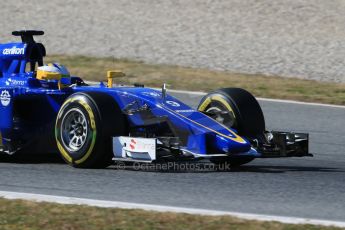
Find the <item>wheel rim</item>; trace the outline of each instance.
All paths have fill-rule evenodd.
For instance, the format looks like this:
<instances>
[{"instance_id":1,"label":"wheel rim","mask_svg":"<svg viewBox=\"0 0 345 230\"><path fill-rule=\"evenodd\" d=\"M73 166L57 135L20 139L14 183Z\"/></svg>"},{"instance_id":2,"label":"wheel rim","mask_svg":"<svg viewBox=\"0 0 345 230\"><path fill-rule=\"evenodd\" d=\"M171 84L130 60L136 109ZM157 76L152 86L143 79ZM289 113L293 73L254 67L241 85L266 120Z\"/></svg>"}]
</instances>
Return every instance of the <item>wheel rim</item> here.
<instances>
[{"instance_id":1,"label":"wheel rim","mask_svg":"<svg viewBox=\"0 0 345 230\"><path fill-rule=\"evenodd\" d=\"M211 106L205 111L208 113L214 113L213 119L214 119L218 122L228 127L233 127L236 121L234 116L230 113L220 113L223 111L227 111L223 108L218 107L220 106Z\"/></svg>"},{"instance_id":2,"label":"wheel rim","mask_svg":"<svg viewBox=\"0 0 345 230\"><path fill-rule=\"evenodd\" d=\"M83 147L86 142L88 134L88 125L86 117L80 109L75 108L68 111L63 118L61 124L62 129L61 130L61 137L63 144L69 151L74 152L78 151Z\"/></svg>"}]
</instances>

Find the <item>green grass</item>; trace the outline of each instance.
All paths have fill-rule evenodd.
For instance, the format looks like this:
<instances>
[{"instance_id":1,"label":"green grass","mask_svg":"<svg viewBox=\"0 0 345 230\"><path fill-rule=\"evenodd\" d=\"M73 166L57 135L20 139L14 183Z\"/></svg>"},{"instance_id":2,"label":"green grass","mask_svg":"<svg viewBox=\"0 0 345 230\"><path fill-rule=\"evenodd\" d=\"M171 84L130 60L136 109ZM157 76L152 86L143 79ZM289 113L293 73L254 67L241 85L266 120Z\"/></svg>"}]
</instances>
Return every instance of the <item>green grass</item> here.
<instances>
[{"instance_id":1,"label":"green grass","mask_svg":"<svg viewBox=\"0 0 345 230\"><path fill-rule=\"evenodd\" d=\"M74 205L64 205L48 203L38 203L29 201L0 199L0 230L27 229L86 229L90 230L97 229L160 229L170 229L174 230L179 229L215 229L220 230L224 229L251 230L281 230L285 229L288 230L301 229L305 230L328 229L339 229L331 227L324 227L309 225L299 225L283 224L275 222L264 222L243 220L227 216L205 216L169 213L147 212L149 211L102 208Z\"/></svg>"},{"instance_id":2,"label":"green grass","mask_svg":"<svg viewBox=\"0 0 345 230\"><path fill-rule=\"evenodd\" d=\"M80 56L48 56L45 62L59 62L67 66L72 74L76 75L88 80L106 80L106 71L115 69L125 72L127 76L121 79L117 79L117 82L124 84L141 83L153 87L159 87L164 83L169 84L171 89L181 89L206 92L223 87L240 87L248 90L258 97L262 97L282 99L289 99L310 102L328 103L333 104L345 105L345 84L313 81L293 78L283 78L276 76L266 76L258 74L254 75L219 71L212 71L205 69L191 68L167 65L160 65L146 64L142 62L122 59L88 57Z\"/></svg>"}]
</instances>

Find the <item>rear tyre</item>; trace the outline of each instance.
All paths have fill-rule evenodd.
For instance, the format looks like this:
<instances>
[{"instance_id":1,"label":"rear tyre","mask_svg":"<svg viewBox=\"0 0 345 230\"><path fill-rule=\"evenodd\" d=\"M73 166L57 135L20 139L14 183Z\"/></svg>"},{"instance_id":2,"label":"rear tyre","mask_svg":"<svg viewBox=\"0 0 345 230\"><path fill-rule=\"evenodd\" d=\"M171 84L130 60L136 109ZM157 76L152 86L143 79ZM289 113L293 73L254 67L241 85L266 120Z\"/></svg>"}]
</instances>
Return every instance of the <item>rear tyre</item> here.
<instances>
[{"instance_id":1,"label":"rear tyre","mask_svg":"<svg viewBox=\"0 0 345 230\"><path fill-rule=\"evenodd\" d=\"M114 99L109 95L97 92L89 92L85 93L77 93L70 96L63 104L58 114L55 127L55 135L58 148L63 159L70 165L77 168L104 168L110 165L113 157L112 150L112 136L118 136L125 135L126 131L126 120L120 109Z\"/></svg>"},{"instance_id":2,"label":"rear tyre","mask_svg":"<svg viewBox=\"0 0 345 230\"><path fill-rule=\"evenodd\" d=\"M249 138L255 138L263 134L265 130L265 122L262 110L259 104L253 95L244 89L238 88L223 88L210 93L203 98L198 106L198 110L207 114L220 123L221 123L227 127L237 130L239 135ZM234 167L247 163L255 159L251 157L239 157L237 158L217 158L211 159L211 162L219 164L227 162Z\"/></svg>"}]
</instances>

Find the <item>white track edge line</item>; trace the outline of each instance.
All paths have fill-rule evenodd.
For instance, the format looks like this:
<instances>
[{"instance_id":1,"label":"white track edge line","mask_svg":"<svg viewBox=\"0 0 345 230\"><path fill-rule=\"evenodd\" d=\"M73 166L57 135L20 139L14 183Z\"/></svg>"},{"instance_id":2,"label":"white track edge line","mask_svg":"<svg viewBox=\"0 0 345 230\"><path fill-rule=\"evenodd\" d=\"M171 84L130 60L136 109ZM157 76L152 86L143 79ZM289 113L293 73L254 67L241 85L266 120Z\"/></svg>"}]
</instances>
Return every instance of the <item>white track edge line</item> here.
<instances>
[{"instance_id":1,"label":"white track edge line","mask_svg":"<svg viewBox=\"0 0 345 230\"><path fill-rule=\"evenodd\" d=\"M143 204L124 202L100 200L59 196L48 195L29 193L25 193L4 191L0 191L0 197L11 200L20 199L38 202L50 202L55 203L62 204L85 205L106 208L139 209L147 211L167 212L180 213L208 216L230 216L244 219L248 220L267 221L274 221L289 224L306 224L328 226L342 227L345 228L345 222L324 220L303 218L288 217L268 215L254 214L235 212L220 211L203 209L187 208L168 206Z\"/></svg>"},{"instance_id":2,"label":"white track edge line","mask_svg":"<svg viewBox=\"0 0 345 230\"><path fill-rule=\"evenodd\" d=\"M303 105L314 106L330 107L335 108L340 108L345 109L345 106L341 105L336 105L319 103L305 102L298 101L292 100L278 99L266 98L262 98L258 97L257 99L260 101L274 102L279 103L286 103ZM170 92L182 94L186 94L199 96L203 96L207 94L207 93L199 91L191 91L179 90L169 89L166 91ZM91 84L98 84L98 82L92 81L86 81L86 83ZM160 88L154 88L152 89L159 90L160 90Z\"/></svg>"}]
</instances>

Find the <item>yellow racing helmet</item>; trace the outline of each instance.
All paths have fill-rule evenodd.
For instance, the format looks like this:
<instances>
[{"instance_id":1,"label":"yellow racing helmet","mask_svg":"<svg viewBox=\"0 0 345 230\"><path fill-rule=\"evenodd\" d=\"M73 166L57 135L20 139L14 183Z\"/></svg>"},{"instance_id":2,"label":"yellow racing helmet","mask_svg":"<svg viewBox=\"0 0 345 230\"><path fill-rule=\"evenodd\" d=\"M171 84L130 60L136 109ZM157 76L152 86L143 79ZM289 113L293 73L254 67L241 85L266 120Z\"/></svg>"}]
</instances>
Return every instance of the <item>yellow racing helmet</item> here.
<instances>
[{"instance_id":1,"label":"yellow racing helmet","mask_svg":"<svg viewBox=\"0 0 345 230\"><path fill-rule=\"evenodd\" d=\"M49 63L49 64L42 66L38 67L37 70L37 79L42 80L61 80L61 78L69 78L70 76L70 74L66 67L57 63Z\"/></svg>"}]
</instances>

